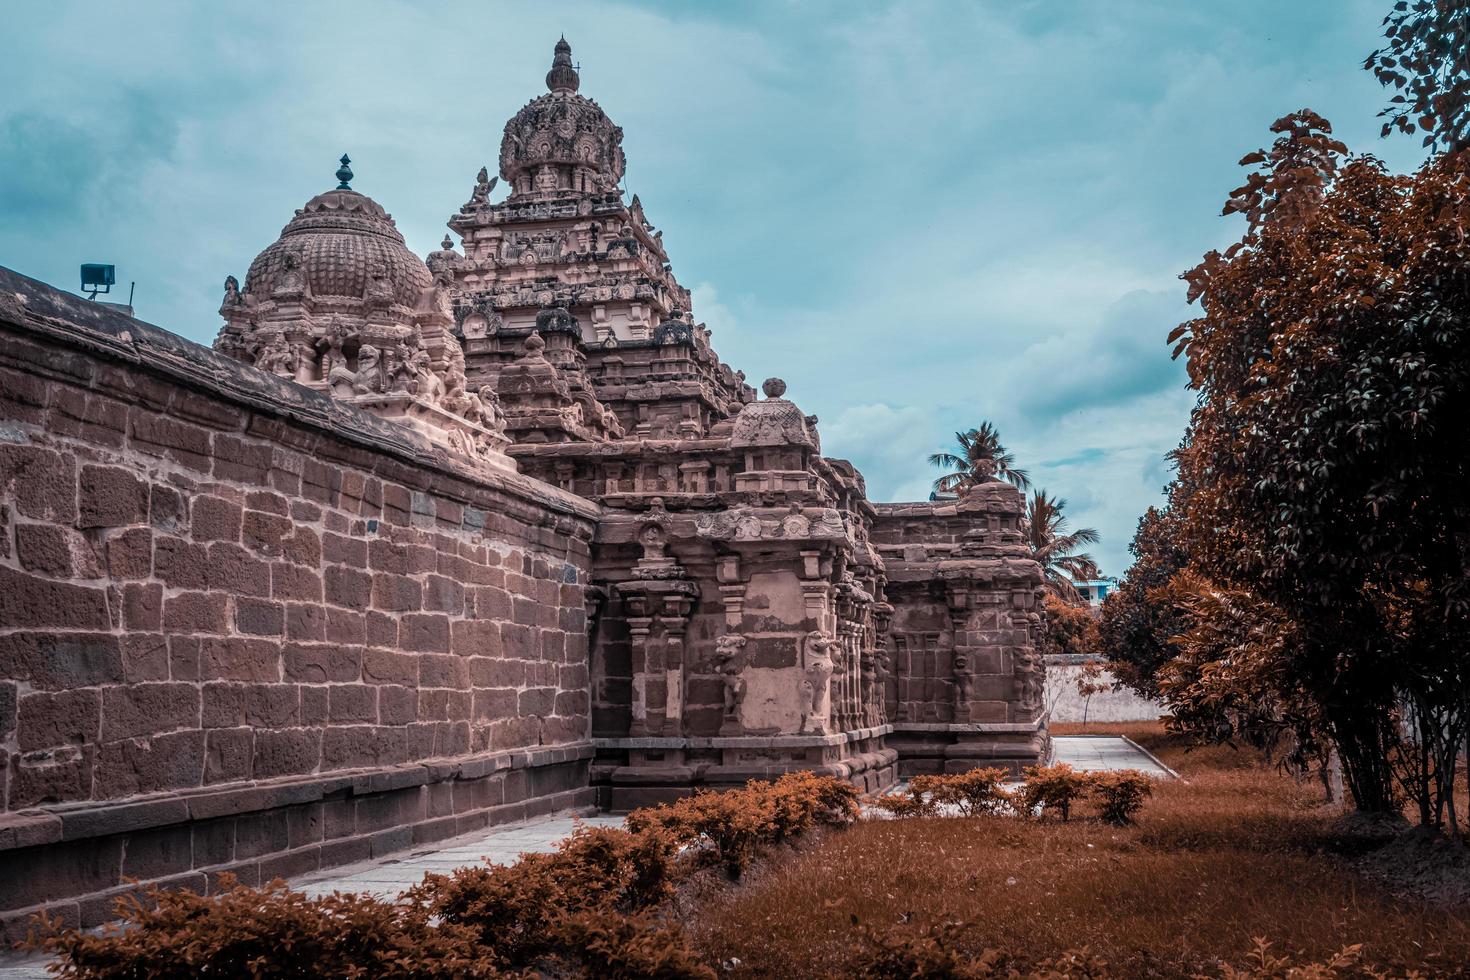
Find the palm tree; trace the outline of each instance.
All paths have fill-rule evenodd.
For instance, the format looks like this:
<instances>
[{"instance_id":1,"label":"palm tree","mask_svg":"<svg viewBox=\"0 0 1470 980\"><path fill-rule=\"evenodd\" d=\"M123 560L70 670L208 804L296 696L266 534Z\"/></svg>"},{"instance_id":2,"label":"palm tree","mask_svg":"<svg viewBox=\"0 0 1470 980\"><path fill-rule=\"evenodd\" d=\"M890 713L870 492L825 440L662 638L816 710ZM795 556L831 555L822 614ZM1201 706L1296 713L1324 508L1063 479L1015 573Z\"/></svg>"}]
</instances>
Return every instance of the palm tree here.
<instances>
[{"instance_id":1,"label":"palm tree","mask_svg":"<svg viewBox=\"0 0 1470 980\"><path fill-rule=\"evenodd\" d=\"M1083 600L1072 582L1097 578L1101 574L1092 556L1078 549L1100 542L1099 532L1089 527L1068 532L1069 521L1064 515L1067 500L1052 497L1039 488L1028 499L1026 511L1026 531L1034 559L1043 567L1046 588L1059 599L1076 604Z\"/></svg>"},{"instance_id":2,"label":"palm tree","mask_svg":"<svg viewBox=\"0 0 1470 980\"><path fill-rule=\"evenodd\" d=\"M998 430L986 420L976 429L955 433L959 453L938 452L931 455L928 460L931 465L951 471L934 480L934 490L938 493L952 493L996 479L1003 479L1020 489L1027 489L1031 484L1025 471L1015 468L1015 458L999 441Z\"/></svg>"}]
</instances>

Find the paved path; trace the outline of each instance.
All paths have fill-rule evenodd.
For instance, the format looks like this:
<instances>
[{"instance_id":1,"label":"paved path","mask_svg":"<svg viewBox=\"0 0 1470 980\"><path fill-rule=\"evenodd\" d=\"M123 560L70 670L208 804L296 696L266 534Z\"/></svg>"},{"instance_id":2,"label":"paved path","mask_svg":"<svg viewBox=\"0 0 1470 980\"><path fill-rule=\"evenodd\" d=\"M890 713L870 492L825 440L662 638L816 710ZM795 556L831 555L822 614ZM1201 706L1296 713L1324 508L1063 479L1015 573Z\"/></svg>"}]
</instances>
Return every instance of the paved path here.
<instances>
[{"instance_id":1,"label":"paved path","mask_svg":"<svg viewBox=\"0 0 1470 980\"><path fill-rule=\"evenodd\" d=\"M527 822L496 827L421 849L372 861L338 867L293 879L292 886L312 896L338 891L371 893L390 898L421 881L427 872L444 873L462 866L482 863L511 864L521 853L551 853L555 844L571 834L578 822L591 826L620 826L623 817L602 815L577 818L570 815L555 815Z\"/></svg>"},{"instance_id":2,"label":"paved path","mask_svg":"<svg viewBox=\"0 0 1470 980\"><path fill-rule=\"evenodd\" d=\"M1175 774L1165 768L1130 740L1116 736L1052 736L1053 763L1067 763L1076 769L1087 771L1104 771L1126 769L1137 770L1161 779L1175 778Z\"/></svg>"}]
</instances>

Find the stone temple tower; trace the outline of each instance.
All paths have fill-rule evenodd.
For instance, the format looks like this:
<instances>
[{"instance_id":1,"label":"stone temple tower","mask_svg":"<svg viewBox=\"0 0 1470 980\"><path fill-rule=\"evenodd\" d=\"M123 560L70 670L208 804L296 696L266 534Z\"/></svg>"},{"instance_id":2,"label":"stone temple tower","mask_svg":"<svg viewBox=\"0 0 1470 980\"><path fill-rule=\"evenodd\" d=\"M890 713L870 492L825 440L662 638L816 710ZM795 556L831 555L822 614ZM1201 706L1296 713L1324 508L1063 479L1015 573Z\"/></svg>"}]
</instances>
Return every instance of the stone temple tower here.
<instances>
[{"instance_id":1,"label":"stone temple tower","mask_svg":"<svg viewBox=\"0 0 1470 980\"><path fill-rule=\"evenodd\" d=\"M471 385L492 384L498 392L521 471L598 502L604 511L594 556L591 697L597 756L593 771L605 802L618 807L797 768L825 768L873 789L896 778L899 758L889 735L914 747L913 771L1034 761L1045 744L1031 676L1041 669L1027 653L1038 572L1015 533L1021 504L997 490L951 518L902 511L914 539L882 550L873 540L892 537L851 464L822 456L816 421L787 399L780 379L767 380L763 399L717 356L637 195L624 199L622 130L586 95L565 38L556 44L545 92L524 105L504 126L497 179L482 168L467 202L447 222L454 235L427 260L436 277L454 282L453 316ZM885 598L890 564L900 571L907 603L898 610ZM918 676L899 682L895 657ZM927 552L920 541L928 531L942 538ZM895 714L913 731L899 737ZM904 635L888 635L896 614Z\"/></svg>"}]
</instances>

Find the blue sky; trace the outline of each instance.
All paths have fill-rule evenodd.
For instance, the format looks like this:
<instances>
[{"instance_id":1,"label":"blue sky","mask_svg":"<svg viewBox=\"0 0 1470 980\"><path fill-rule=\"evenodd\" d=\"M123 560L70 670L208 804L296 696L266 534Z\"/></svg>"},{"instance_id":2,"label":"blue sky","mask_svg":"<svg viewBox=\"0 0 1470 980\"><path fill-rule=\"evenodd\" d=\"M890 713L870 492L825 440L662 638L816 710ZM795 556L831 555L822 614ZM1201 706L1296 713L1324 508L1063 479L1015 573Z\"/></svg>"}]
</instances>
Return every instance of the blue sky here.
<instances>
[{"instance_id":1,"label":"blue sky","mask_svg":"<svg viewBox=\"0 0 1470 980\"><path fill-rule=\"evenodd\" d=\"M583 72L583 86L625 130L629 189L640 195L722 356L754 380L780 374L803 409L821 416L824 451L856 461L875 499L921 499L931 477L922 460L959 430L990 418L1039 484L1069 500L1073 518L1104 533L1097 553L1106 571L1121 574L1138 514L1157 499L1192 400L1162 339L1189 312L1177 274L1240 232L1218 209L1239 178L1238 157L1268 141L1271 121L1304 105L1326 115L1349 146L1409 170L1423 159L1414 141L1377 139L1383 93L1362 66L1390 0L933 2L589 3L80 3L63 1L8 8L6 53L0 68L0 264L72 290L81 261L114 262L123 287L136 280L138 315L205 344L214 337L223 277L243 272L306 199L329 186L339 153L351 153L358 188L386 206L417 253L432 251L483 163L494 169L504 120L541 91L554 40L564 31Z\"/></svg>"}]
</instances>

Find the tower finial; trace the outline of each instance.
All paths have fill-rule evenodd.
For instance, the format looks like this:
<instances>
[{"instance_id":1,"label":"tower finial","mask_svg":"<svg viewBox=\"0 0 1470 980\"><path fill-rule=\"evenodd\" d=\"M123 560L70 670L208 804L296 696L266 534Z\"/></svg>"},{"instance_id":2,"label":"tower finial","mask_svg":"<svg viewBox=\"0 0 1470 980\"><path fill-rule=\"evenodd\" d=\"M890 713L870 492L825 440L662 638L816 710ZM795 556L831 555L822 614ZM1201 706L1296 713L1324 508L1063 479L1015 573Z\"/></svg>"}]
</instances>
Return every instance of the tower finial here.
<instances>
[{"instance_id":1,"label":"tower finial","mask_svg":"<svg viewBox=\"0 0 1470 980\"><path fill-rule=\"evenodd\" d=\"M563 35L554 48L553 64L545 79L548 89L553 92L575 92L579 88L580 80L579 75L571 60L571 48Z\"/></svg>"},{"instance_id":2,"label":"tower finial","mask_svg":"<svg viewBox=\"0 0 1470 980\"><path fill-rule=\"evenodd\" d=\"M351 160L345 152L340 159L340 166L335 175L339 181L337 189L350 189L350 182L354 175L349 166Z\"/></svg>"}]
</instances>

